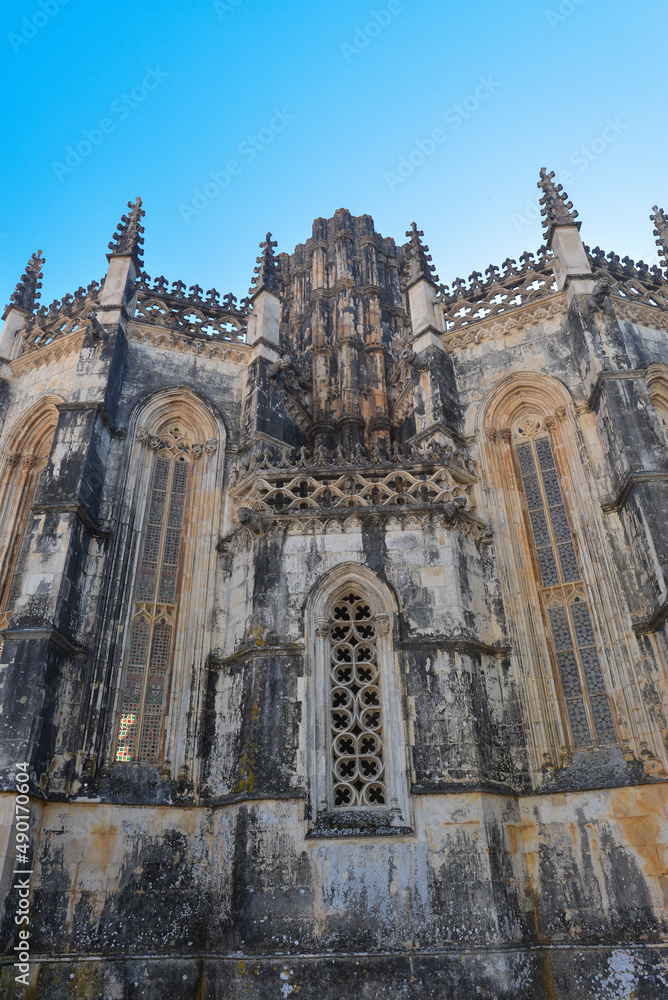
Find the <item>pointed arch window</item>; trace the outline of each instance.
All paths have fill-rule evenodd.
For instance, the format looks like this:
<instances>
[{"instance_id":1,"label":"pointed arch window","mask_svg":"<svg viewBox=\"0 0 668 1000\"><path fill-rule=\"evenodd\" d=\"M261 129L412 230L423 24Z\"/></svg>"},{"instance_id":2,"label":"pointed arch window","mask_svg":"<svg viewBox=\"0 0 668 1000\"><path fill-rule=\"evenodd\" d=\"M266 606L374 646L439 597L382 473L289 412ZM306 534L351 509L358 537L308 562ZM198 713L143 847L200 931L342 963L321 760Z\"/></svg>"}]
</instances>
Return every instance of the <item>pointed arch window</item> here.
<instances>
[{"instance_id":1,"label":"pointed arch window","mask_svg":"<svg viewBox=\"0 0 668 1000\"><path fill-rule=\"evenodd\" d=\"M178 426L172 426L163 440L157 437L149 439L149 448L154 452L149 493L134 592L115 758L118 763L157 763L160 755L163 722L166 708L168 678L174 642L178 602L179 571L191 476L192 450Z\"/></svg>"},{"instance_id":2,"label":"pointed arch window","mask_svg":"<svg viewBox=\"0 0 668 1000\"><path fill-rule=\"evenodd\" d=\"M21 593L22 577L29 549L31 530L30 507L34 502L40 487L46 463L46 456L38 460L35 455L29 454L24 456L14 455L9 456L10 467L18 467L15 477L15 501L17 507L13 537L10 541L6 558L4 577L0 599L0 613L8 622L17 600Z\"/></svg>"},{"instance_id":3,"label":"pointed arch window","mask_svg":"<svg viewBox=\"0 0 668 1000\"><path fill-rule=\"evenodd\" d=\"M340 597L331 607L327 632L329 651L329 699L331 736L332 808L387 807L384 757L383 688L378 659L378 621L372 605L355 590L351 590Z\"/></svg>"},{"instance_id":4,"label":"pointed arch window","mask_svg":"<svg viewBox=\"0 0 668 1000\"><path fill-rule=\"evenodd\" d=\"M18 420L19 429L10 441L10 448L6 451L0 486L0 631L8 626L24 584L24 571L29 550L32 525L31 508L39 494L56 428L58 414L55 397L41 403Z\"/></svg>"},{"instance_id":5,"label":"pointed arch window","mask_svg":"<svg viewBox=\"0 0 668 1000\"><path fill-rule=\"evenodd\" d=\"M517 422L513 434L513 444L529 522L529 530L537 567L541 600L548 623L553 656L556 662L561 696L572 739L572 749L615 743L617 739L596 645L590 610L573 534L547 426L541 418L529 414Z\"/></svg>"},{"instance_id":6,"label":"pointed arch window","mask_svg":"<svg viewBox=\"0 0 668 1000\"><path fill-rule=\"evenodd\" d=\"M393 645L392 622L396 608L393 597L366 567L345 565L330 572L322 584L314 589L310 602L311 666L310 676L311 692L312 835L323 836L356 834L365 829L379 833L405 832L410 829L407 752L402 707L402 691L398 654Z\"/></svg>"}]
</instances>

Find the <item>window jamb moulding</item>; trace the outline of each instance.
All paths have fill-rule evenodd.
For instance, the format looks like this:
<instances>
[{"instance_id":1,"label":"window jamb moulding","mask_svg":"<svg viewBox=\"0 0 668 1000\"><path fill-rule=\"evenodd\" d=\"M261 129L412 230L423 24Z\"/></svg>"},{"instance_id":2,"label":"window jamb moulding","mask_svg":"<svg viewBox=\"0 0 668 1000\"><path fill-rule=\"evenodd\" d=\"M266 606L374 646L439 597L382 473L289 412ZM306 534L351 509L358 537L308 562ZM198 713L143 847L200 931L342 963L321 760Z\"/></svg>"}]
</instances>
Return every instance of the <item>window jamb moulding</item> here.
<instances>
[{"instance_id":1,"label":"window jamb moulding","mask_svg":"<svg viewBox=\"0 0 668 1000\"><path fill-rule=\"evenodd\" d=\"M583 601L592 622L597 654L614 725L615 709L609 691L610 679L606 684L600 657L605 644L596 627L596 615L584 577L583 566L584 554L569 502L567 477L557 454L560 444L556 430L557 419L565 419L565 409L560 407L553 417L540 418L531 407L520 409L513 419L509 441L512 461L517 481L526 543L529 550L534 571L533 577L538 593L544 632L547 640L559 713L560 728L565 738L559 754L567 758L574 750L601 748L611 745L599 741L593 708L593 696L581 663L581 653L574 634L571 605ZM517 448L522 444L530 444L541 495L545 492L538 458L532 442L548 439L554 462L578 572L578 579L548 586L543 583L529 514ZM558 659L549 622L549 609L558 607L566 609L568 628L573 644L573 653L579 664L577 668L582 702L585 710L591 743L577 745L570 726L566 691L559 675ZM543 496L542 507L546 520L555 567L560 576L564 572L558 568L562 558L558 551L557 540L548 510L547 496ZM528 431L520 432L520 423L529 425ZM619 736L617 724L614 735ZM539 425L532 430L531 423Z\"/></svg>"},{"instance_id":2,"label":"window jamb moulding","mask_svg":"<svg viewBox=\"0 0 668 1000\"><path fill-rule=\"evenodd\" d=\"M650 365L646 370L645 376L649 394L653 405L658 422L664 434L666 444L668 445L668 364L658 362Z\"/></svg>"},{"instance_id":3,"label":"window jamb moulding","mask_svg":"<svg viewBox=\"0 0 668 1000\"><path fill-rule=\"evenodd\" d=\"M154 466L153 451L172 425L182 427L190 443L190 478L186 511L184 515L176 594L176 609L163 711L161 746L157 765L163 777L180 777L195 782L199 763L197 749L210 643L201 625L213 612L213 589L211 585L215 570L215 544L220 532L226 432L224 424L208 403L190 390L180 387L158 392L140 405L131 419L127 440L123 504L120 516L124 530L118 532L114 561L121 559L123 547L131 545L132 557L124 576L125 592L113 669L114 683L103 734L102 767L146 767L138 762L115 762L127 665L130 628L137 615L136 588L146 526ZM192 732L188 732L187 718L198 720Z\"/></svg>"},{"instance_id":4,"label":"window jamb moulding","mask_svg":"<svg viewBox=\"0 0 668 1000\"><path fill-rule=\"evenodd\" d=\"M32 405L17 418L5 440L0 467L1 472L0 483L0 633L9 626L11 615L14 609L6 606L9 596L9 589L20 555L20 549L30 516L30 509L34 501L40 475L47 465L58 421L57 405L63 402L58 396L45 396Z\"/></svg>"},{"instance_id":5,"label":"window jamb moulding","mask_svg":"<svg viewBox=\"0 0 668 1000\"><path fill-rule=\"evenodd\" d=\"M540 665L551 661L547 631L542 619L538 584L521 572L526 545L520 544L517 528L522 520L521 534L530 541L529 529L524 523L523 507L514 462L510 428L518 414L533 412L544 420L551 419L550 440L580 560L600 662L622 752L639 760L643 744L661 751L662 742L639 694L640 652L634 636L630 636L630 614L614 582L618 577L604 536L598 500L588 467L583 434L578 422L577 410L566 388L559 381L541 372L515 372L502 378L489 391L477 411L476 422L482 469L483 495L495 533L500 576L519 661L518 677L530 743L529 750L535 772L551 770L570 759L561 713L554 710L558 702L557 680L551 667L548 678ZM628 619L629 631L621 631ZM537 614L541 627L534 628Z\"/></svg>"},{"instance_id":6,"label":"window jamb moulding","mask_svg":"<svg viewBox=\"0 0 668 1000\"><path fill-rule=\"evenodd\" d=\"M393 593L363 564L346 562L330 570L321 578L311 594L306 609L306 646L307 756L309 776L308 837L413 835L412 805L409 793L410 764L406 720L406 703L400 650L396 641L398 603ZM388 802L385 808L359 807L350 810L334 808L332 802L329 665L329 645L326 630L330 609L339 597L352 589L371 604L379 627L377 644L381 683L383 714L384 769Z\"/></svg>"}]
</instances>

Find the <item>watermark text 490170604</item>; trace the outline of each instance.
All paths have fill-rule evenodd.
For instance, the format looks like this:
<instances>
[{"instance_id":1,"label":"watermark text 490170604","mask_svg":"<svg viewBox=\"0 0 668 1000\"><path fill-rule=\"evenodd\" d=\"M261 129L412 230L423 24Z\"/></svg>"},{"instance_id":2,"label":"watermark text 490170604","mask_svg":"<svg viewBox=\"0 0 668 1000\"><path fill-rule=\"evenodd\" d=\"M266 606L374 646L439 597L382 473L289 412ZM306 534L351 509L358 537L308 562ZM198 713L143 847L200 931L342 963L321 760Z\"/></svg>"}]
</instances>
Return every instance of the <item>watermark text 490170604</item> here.
<instances>
[{"instance_id":1,"label":"watermark text 490170604","mask_svg":"<svg viewBox=\"0 0 668 1000\"><path fill-rule=\"evenodd\" d=\"M17 960L13 963L16 970L15 981L24 986L30 985L30 967L29 962L30 954L29 933L30 911L30 884L32 873L32 867L30 857L30 808L28 763L19 761L16 765L16 788L14 836L15 846L12 887L16 898L14 921L17 931L17 941L13 948Z\"/></svg>"}]
</instances>

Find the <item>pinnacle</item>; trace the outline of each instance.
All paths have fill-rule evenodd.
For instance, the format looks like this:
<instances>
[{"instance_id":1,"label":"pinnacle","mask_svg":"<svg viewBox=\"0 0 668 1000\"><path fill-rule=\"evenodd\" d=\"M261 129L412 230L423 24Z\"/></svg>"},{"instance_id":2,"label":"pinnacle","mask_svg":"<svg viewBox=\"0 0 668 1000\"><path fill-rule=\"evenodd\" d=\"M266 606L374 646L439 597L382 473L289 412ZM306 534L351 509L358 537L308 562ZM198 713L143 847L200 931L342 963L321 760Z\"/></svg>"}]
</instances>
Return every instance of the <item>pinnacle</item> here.
<instances>
[{"instance_id":1,"label":"pinnacle","mask_svg":"<svg viewBox=\"0 0 668 1000\"><path fill-rule=\"evenodd\" d=\"M140 223L145 214L142 208L142 200L138 196L135 203L128 202L129 216L123 215L109 244L110 256L125 255L134 255L140 263L143 255L143 238L144 228Z\"/></svg>"},{"instance_id":2,"label":"pinnacle","mask_svg":"<svg viewBox=\"0 0 668 1000\"><path fill-rule=\"evenodd\" d=\"M254 287L250 290L252 295L257 294L262 289L278 293L279 272L273 249L278 245L276 241L271 240L271 233L267 233L265 239L260 245L262 252L260 256L256 258L257 265L254 269L254 275L250 281Z\"/></svg>"},{"instance_id":3,"label":"pinnacle","mask_svg":"<svg viewBox=\"0 0 668 1000\"><path fill-rule=\"evenodd\" d=\"M33 313L40 295L39 290L42 286L41 279L43 275L42 268L45 262L42 251L38 249L37 253L33 253L23 275L22 276L10 298L10 302L5 311L5 316L10 307L16 307L28 313Z\"/></svg>"},{"instance_id":4,"label":"pinnacle","mask_svg":"<svg viewBox=\"0 0 668 1000\"><path fill-rule=\"evenodd\" d=\"M427 245L422 242L424 232L417 229L417 225L414 221L406 234L409 238L409 243L405 246L406 254L406 281L409 286L422 279L428 280L433 284L438 283L439 279L435 273L435 266L430 263L432 259Z\"/></svg>"},{"instance_id":5,"label":"pinnacle","mask_svg":"<svg viewBox=\"0 0 668 1000\"><path fill-rule=\"evenodd\" d=\"M664 210L655 205L649 219L654 223L655 227L653 233L657 237L656 244L659 249L659 256L660 262L664 268L668 269L668 218Z\"/></svg>"},{"instance_id":6,"label":"pinnacle","mask_svg":"<svg viewBox=\"0 0 668 1000\"><path fill-rule=\"evenodd\" d=\"M555 176L553 171L548 173L546 168L541 168L538 186L543 191L540 201L543 226L550 241L553 229L558 226L576 226L579 230L581 223L576 221L578 215L568 197L561 184L554 184L553 180Z\"/></svg>"}]
</instances>

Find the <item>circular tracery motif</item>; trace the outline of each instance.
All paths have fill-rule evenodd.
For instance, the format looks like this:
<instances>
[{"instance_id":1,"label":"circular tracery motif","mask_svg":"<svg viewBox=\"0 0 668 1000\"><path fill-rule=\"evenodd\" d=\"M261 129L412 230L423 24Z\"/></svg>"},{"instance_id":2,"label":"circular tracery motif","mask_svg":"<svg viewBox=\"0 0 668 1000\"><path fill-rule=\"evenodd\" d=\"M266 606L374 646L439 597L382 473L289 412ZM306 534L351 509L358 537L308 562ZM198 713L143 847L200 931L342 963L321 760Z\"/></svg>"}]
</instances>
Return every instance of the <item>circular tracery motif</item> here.
<instances>
[{"instance_id":1,"label":"circular tracery motif","mask_svg":"<svg viewBox=\"0 0 668 1000\"><path fill-rule=\"evenodd\" d=\"M352 590L337 601L331 611L328 632L330 651L330 717L332 757L333 803L336 808L381 807L386 805L382 733L382 704L377 651L377 631L371 605Z\"/></svg>"}]
</instances>

